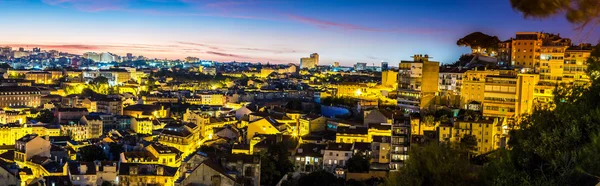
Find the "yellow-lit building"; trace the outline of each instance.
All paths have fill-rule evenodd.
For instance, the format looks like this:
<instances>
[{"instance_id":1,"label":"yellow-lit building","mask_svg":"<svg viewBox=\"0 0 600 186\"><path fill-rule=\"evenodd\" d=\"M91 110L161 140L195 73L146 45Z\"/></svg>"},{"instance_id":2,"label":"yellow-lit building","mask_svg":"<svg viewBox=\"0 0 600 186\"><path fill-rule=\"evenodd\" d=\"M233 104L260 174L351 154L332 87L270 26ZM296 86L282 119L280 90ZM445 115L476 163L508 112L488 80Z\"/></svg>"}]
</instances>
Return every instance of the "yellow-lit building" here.
<instances>
[{"instance_id":1,"label":"yellow-lit building","mask_svg":"<svg viewBox=\"0 0 600 186\"><path fill-rule=\"evenodd\" d=\"M61 133L61 135L65 136L69 136L75 141L82 141L87 140L90 135L89 134L89 129L86 125L74 124L67 124L63 125L60 125Z\"/></svg>"},{"instance_id":2,"label":"yellow-lit building","mask_svg":"<svg viewBox=\"0 0 600 186\"><path fill-rule=\"evenodd\" d=\"M477 145L474 151L478 154L483 154L499 148L506 145L505 140L506 135L503 128L504 122L505 120L501 118L495 118L487 120L483 120L456 121L447 125L440 125L437 129L439 140L441 142L459 142L466 135L473 135L477 141Z\"/></svg>"},{"instance_id":3,"label":"yellow-lit building","mask_svg":"<svg viewBox=\"0 0 600 186\"><path fill-rule=\"evenodd\" d=\"M510 118L533 112L534 93L534 89L540 77L536 74L520 74L516 75L488 75L486 79L483 107L483 116L504 117Z\"/></svg>"},{"instance_id":4,"label":"yellow-lit building","mask_svg":"<svg viewBox=\"0 0 600 186\"><path fill-rule=\"evenodd\" d=\"M32 71L25 74L25 79L28 80L32 81L36 84L53 84L52 74L50 72L42 71Z\"/></svg>"},{"instance_id":5,"label":"yellow-lit building","mask_svg":"<svg viewBox=\"0 0 600 186\"><path fill-rule=\"evenodd\" d=\"M370 142L369 136L368 129L367 127L347 126L339 126L337 127L336 136L336 143L345 143L364 142Z\"/></svg>"},{"instance_id":6,"label":"yellow-lit building","mask_svg":"<svg viewBox=\"0 0 600 186\"><path fill-rule=\"evenodd\" d=\"M565 50L564 59L564 67L562 81L566 83L581 82L588 82L589 78L586 72L587 68L587 60L590 56L591 52L591 45L581 45L579 46L574 46L570 47Z\"/></svg>"},{"instance_id":7,"label":"yellow-lit building","mask_svg":"<svg viewBox=\"0 0 600 186\"><path fill-rule=\"evenodd\" d=\"M41 105L41 92L38 88L32 87L26 87L8 86L0 88L0 108L11 107L23 106L28 107L37 107Z\"/></svg>"},{"instance_id":8,"label":"yellow-lit building","mask_svg":"<svg viewBox=\"0 0 600 186\"><path fill-rule=\"evenodd\" d=\"M131 126L132 130L139 134L152 134L154 123L153 125L153 120L152 120L148 118L133 118L131 124Z\"/></svg>"},{"instance_id":9,"label":"yellow-lit building","mask_svg":"<svg viewBox=\"0 0 600 186\"><path fill-rule=\"evenodd\" d=\"M22 137L27 135L29 134L33 134L33 128L25 124L25 125L6 124L4 125L0 125L0 145L14 145L16 141Z\"/></svg>"},{"instance_id":10,"label":"yellow-lit building","mask_svg":"<svg viewBox=\"0 0 600 186\"><path fill-rule=\"evenodd\" d=\"M253 121L250 122L247 126L247 139L248 141L252 140L255 135L262 134L280 134L281 132L278 127L282 125L283 124L278 122L274 119L269 117L268 118L264 118Z\"/></svg>"},{"instance_id":11,"label":"yellow-lit building","mask_svg":"<svg viewBox=\"0 0 600 186\"><path fill-rule=\"evenodd\" d=\"M425 55L415 54L412 61L403 61L399 64L398 87L398 106L414 112L429 107L432 103L438 91L439 71L439 62L433 61L429 61L429 56Z\"/></svg>"},{"instance_id":12,"label":"yellow-lit building","mask_svg":"<svg viewBox=\"0 0 600 186\"><path fill-rule=\"evenodd\" d=\"M300 61L300 69L312 69L316 68L319 64L319 55L316 53L314 53L310 55L310 57L301 58Z\"/></svg>"},{"instance_id":13,"label":"yellow-lit building","mask_svg":"<svg viewBox=\"0 0 600 186\"><path fill-rule=\"evenodd\" d=\"M501 73L496 70L480 70L474 69L476 70L470 70L464 73L462 80L461 93L461 107L465 107L469 103L473 102L473 101L477 102L481 104L484 99L484 92L486 76L489 75L498 75Z\"/></svg>"},{"instance_id":14,"label":"yellow-lit building","mask_svg":"<svg viewBox=\"0 0 600 186\"><path fill-rule=\"evenodd\" d=\"M385 86L396 88L397 88L398 82L398 72L391 70L386 70L382 72L382 85Z\"/></svg>"},{"instance_id":15,"label":"yellow-lit building","mask_svg":"<svg viewBox=\"0 0 600 186\"><path fill-rule=\"evenodd\" d=\"M191 153L195 151L200 145L202 137L200 135L200 127L195 124L191 123L178 124L174 123L165 125L162 131L158 137L158 143L176 148L184 154L181 156L186 156Z\"/></svg>"},{"instance_id":16,"label":"yellow-lit building","mask_svg":"<svg viewBox=\"0 0 600 186\"><path fill-rule=\"evenodd\" d=\"M542 41L543 33L537 32L516 32L516 38L512 42L512 49L513 49L512 53L511 64L514 66L529 68L533 68L539 65L540 48L542 45Z\"/></svg>"},{"instance_id":17,"label":"yellow-lit building","mask_svg":"<svg viewBox=\"0 0 600 186\"><path fill-rule=\"evenodd\" d=\"M182 152L177 149L173 147L168 146L155 143L146 146L143 150L137 151L123 152L121 158L121 162L128 163L153 164L159 164L168 166L177 167L181 164Z\"/></svg>"},{"instance_id":18,"label":"yellow-lit building","mask_svg":"<svg viewBox=\"0 0 600 186\"><path fill-rule=\"evenodd\" d=\"M175 181L179 176L178 167L170 167L165 165L157 164L150 164L128 163L120 163L118 174L118 185L138 186L147 185L153 185L174 186Z\"/></svg>"},{"instance_id":19,"label":"yellow-lit building","mask_svg":"<svg viewBox=\"0 0 600 186\"><path fill-rule=\"evenodd\" d=\"M558 83L562 81L565 62L564 55L566 50L568 46L563 46L557 45L559 46L542 46L540 50L541 51L539 60L540 62L539 72L540 76L539 77L540 81Z\"/></svg>"},{"instance_id":20,"label":"yellow-lit building","mask_svg":"<svg viewBox=\"0 0 600 186\"><path fill-rule=\"evenodd\" d=\"M327 118L321 116L309 114L304 116L299 119L299 136L303 136L308 134L312 132L322 131L326 129L326 126Z\"/></svg>"}]
</instances>

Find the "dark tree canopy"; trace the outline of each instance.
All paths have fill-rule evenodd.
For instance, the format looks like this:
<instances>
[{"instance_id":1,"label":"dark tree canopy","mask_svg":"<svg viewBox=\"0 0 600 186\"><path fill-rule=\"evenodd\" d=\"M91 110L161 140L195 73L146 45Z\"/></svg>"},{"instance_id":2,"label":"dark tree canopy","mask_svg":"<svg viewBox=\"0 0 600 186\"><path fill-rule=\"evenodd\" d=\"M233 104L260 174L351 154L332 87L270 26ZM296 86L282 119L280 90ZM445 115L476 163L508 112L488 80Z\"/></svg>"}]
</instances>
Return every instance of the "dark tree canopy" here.
<instances>
[{"instance_id":1,"label":"dark tree canopy","mask_svg":"<svg viewBox=\"0 0 600 186\"><path fill-rule=\"evenodd\" d=\"M347 167L349 172L357 173L361 173L368 172L370 167L370 163L368 158L361 153L357 153L350 158L349 159L347 163Z\"/></svg>"},{"instance_id":2,"label":"dark tree canopy","mask_svg":"<svg viewBox=\"0 0 600 186\"><path fill-rule=\"evenodd\" d=\"M309 174L301 177L298 182L298 185L305 186L326 186L324 185L331 186L340 186L344 185L344 181L337 178L331 173L327 172L323 170L319 170L319 171L312 172Z\"/></svg>"},{"instance_id":3,"label":"dark tree canopy","mask_svg":"<svg viewBox=\"0 0 600 186\"><path fill-rule=\"evenodd\" d=\"M494 51L497 50L498 44L500 41L497 36L492 36L479 32L474 32L462 38L457 41L457 45L461 46L465 46L473 48L479 48L486 49Z\"/></svg>"},{"instance_id":4,"label":"dark tree canopy","mask_svg":"<svg viewBox=\"0 0 600 186\"><path fill-rule=\"evenodd\" d=\"M543 18L547 18L551 16L564 13L568 21L574 24L578 24L582 28L590 24L596 25L600 23L600 0L510 0L513 8L518 11L522 12L525 17Z\"/></svg>"},{"instance_id":5,"label":"dark tree canopy","mask_svg":"<svg viewBox=\"0 0 600 186\"><path fill-rule=\"evenodd\" d=\"M80 160L85 162L89 162L97 160L107 160L107 157L106 157L102 148L102 147L95 145L91 145L89 146L88 146L80 148Z\"/></svg>"}]
</instances>

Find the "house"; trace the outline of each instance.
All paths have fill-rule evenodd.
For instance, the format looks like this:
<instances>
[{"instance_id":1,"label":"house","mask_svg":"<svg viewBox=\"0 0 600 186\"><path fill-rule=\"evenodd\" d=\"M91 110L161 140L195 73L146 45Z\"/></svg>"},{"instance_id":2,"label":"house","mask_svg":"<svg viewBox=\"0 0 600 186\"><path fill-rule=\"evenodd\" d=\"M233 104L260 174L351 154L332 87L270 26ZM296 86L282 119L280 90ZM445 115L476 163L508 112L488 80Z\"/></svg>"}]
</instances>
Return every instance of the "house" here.
<instances>
[{"instance_id":1,"label":"house","mask_svg":"<svg viewBox=\"0 0 600 186\"><path fill-rule=\"evenodd\" d=\"M225 159L225 167L230 170L236 172L236 176L242 178L243 185L247 185L260 186L260 168L261 164L260 160L260 156L256 155L236 154L230 154Z\"/></svg>"},{"instance_id":2,"label":"house","mask_svg":"<svg viewBox=\"0 0 600 186\"><path fill-rule=\"evenodd\" d=\"M324 151L323 160L323 169L332 173L339 173L338 169L342 169L346 167L347 160L352 157L353 153L352 148L354 144L344 143L337 143L331 142L333 143L328 143ZM341 171L342 174L345 171Z\"/></svg>"},{"instance_id":3,"label":"house","mask_svg":"<svg viewBox=\"0 0 600 186\"><path fill-rule=\"evenodd\" d=\"M299 146L293 154L293 162L295 166L295 171L311 172L315 170L319 169L323 167L323 162L324 150L327 146L324 144L318 144L304 143Z\"/></svg>"},{"instance_id":4,"label":"house","mask_svg":"<svg viewBox=\"0 0 600 186\"><path fill-rule=\"evenodd\" d=\"M69 121L79 120L82 118L81 117L88 114L88 110L85 108L59 108L54 111L54 116L55 114L58 123L63 124L71 122Z\"/></svg>"},{"instance_id":5,"label":"house","mask_svg":"<svg viewBox=\"0 0 600 186\"><path fill-rule=\"evenodd\" d=\"M304 136L310 133L315 132L327 130L326 129L327 118L319 115L311 114L307 114L309 115L305 115L299 119L299 136Z\"/></svg>"},{"instance_id":6,"label":"house","mask_svg":"<svg viewBox=\"0 0 600 186\"><path fill-rule=\"evenodd\" d=\"M175 186L200 185L204 185L227 186L236 186L241 185L235 177L226 173L226 169L210 159L203 160L203 162L187 171L183 177L181 177L175 181Z\"/></svg>"},{"instance_id":7,"label":"house","mask_svg":"<svg viewBox=\"0 0 600 186\"><path fill-rule=\"evenodd\" d=\"M247 133L246 140L249 141L256 135L259 134L276 134L281 133L280 128L283 124L279 123L275 119L271 118L263 118L255 121L250 122L247 127Z\"/></svg>"},{"instance_id":8,"label":"house","mask_svg":"<svg viewBox=\"0 0 600 186\"><path fill-rule=\"evenodd\" d=\"M97 178L96 165L92 162L73 162L68 165L69 169L68 168L68 173L71 178L72 181L71 181L73 185L96 185L97 183Z\"/></svg>"},{"instance_id":9,"label":"house","mask_svg":"<svg viewBox=\"0 0 600 186\"><path fill-rule=\"evenodd\" d=\"M164 145L175 147L183 153L183 157L191 153L199 146L201 138L200 133L200 129L196 124L190 123L172 123L165 125L158 136L158 142Z\"/></svg>"},{"instance_id":10,"label":"house","mask_svg":"<svg viewBox=\"0 0 600 186\"><path fill-rule=\"evenodd\" d=\"M14 164L8 163L10 162L5 161L0 158L0 181L1 185L12 185L16 186L20 184L20 176L18 171L18 167Z\"/></svg>"},{"instance_id":11,"label":"house","mask_svg":"<svg viewBox=\"0 0 600 186\"><path fill-rule=\"evenodd\" d=\"M120 162L129 163L152 164L160 164L168 166L176 166L180 165L182 152L177 149L177 148L164 145L158 143L154 143L145 147L144 149L136 151L122 152L120 156Z\"/></svg>"},{"instance_id":12,"label":"house","mask_svg":"<svg viewBox=\"0 0 600 186\"><path fill-rule=\"evenodd\" d=\"M47 139L37 135L38 134L30 134L18 139L15 143L15 154L14 159L18 162L25 162L31 160L34 156L43 157L51 157L50 151L51 147L50 141Z\"/></svg>"},{"instance_id":13,"label":"house","mask_svg":"<svg viewBox=\"0 0 600 186\"><path fill-rule=\"evenodd\" d=\"M347 143L351 144L355 142L369 142L368 133L368 128L366 127L354 126L339 126L337 127L336 136L336 142L339 143Z\"/></svg>"},{"instance_id":14,"label":"house","mask_svg":"<svg viewBox=\"0 0 600 186\"><path fill-rule=\"evenodd\" d=\"M159 184L165 186L173 186L175 181L179 175L178 168L157 164L148 164L126 163L120 163L119 167L118 178L118 185L152 185Z\"/></svg>"}]
</instances>

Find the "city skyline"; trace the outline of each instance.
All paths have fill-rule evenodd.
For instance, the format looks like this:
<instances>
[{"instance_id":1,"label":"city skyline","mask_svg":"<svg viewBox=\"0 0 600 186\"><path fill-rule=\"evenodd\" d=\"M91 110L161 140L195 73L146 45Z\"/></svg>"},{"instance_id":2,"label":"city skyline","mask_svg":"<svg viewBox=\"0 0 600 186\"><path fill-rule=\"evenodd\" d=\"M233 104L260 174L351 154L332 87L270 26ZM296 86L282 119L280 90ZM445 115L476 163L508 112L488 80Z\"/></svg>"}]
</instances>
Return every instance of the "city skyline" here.
<instances>
[{"instance_id":1,"label":"city skyline","mask_svg":"<svg viewBox=\"0 0 600 186\"><path fill-rule=\"evenodd\" d=\"M392 64L407 59L415 53L428 54L435 60L444 63L454 62L462 54L469 52L469 48L456 46L456 40L474 31L478 31L497 36L502 40L508 39L517 31L541 31L560 34L572 39L574 43L587 42L592 43L600 37L597 33L578 32L562 17L554 17L546 20L522 19L522 15L511 9L509 2L483 2L473 1L447 2L441 1L419 2L399 2L385 1L374 3L355 1L341 3L335 2L301 1L257 1L129 0L124 1L56 0L26 1L0 0L0 15L15 18L4 20L12 27L0 33L11 36L0 40L1 46L55 49L76 54L88 52L110 52L123 56L127 53L153 58L183 59L189 55L207 60L283 63L299 63L300 59L312 53L320 53L322 65L339 61L341 65L349 66L358 62L378 65L383 60ZM495 7L488 10L480 7ZM399 11L392 12L390 6Z\"/></svg>"}]
</instances>

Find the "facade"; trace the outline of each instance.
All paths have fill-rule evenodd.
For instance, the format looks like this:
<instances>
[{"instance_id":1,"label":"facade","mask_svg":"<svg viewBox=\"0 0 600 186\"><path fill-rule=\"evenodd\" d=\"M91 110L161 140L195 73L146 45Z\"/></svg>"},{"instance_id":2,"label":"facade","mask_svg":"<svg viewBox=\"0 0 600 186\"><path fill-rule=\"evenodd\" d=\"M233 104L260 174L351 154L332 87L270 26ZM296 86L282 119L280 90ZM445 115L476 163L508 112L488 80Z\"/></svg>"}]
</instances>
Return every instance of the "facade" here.
<instances>
[{"instance_id":1,"label":"facade","mask_svg":"<svg viewBox=\"0 0 600 186\"><path fill-rule=\"evenodd\" d=\"M49 140L37 135L27 135L18 139L15 143L14 159L18 162L25 162L31 160L34 156L43 157L50 157L50 151L51 145Z\"/></svg>"},{"instance_id":2,"label":"facade","mask_svg":"<svg viewBox=\"0 0 600 186\"><path fill-rule=\"evenodd\" d=\"M438 130L439 142L458 142L466 135L470 135L474 136L477 142L477 145L474 150L476 154L482 154L487 153L491 151L505 146L506 142L506 134L503 133L502 127L504 119L500 118L494 118L487 120L479 120L467 121L461 120L457 121L450 125L440 125L437 130Z\"/></svg>"},{"instance_id":3,"label":"facade","mask_svg":"<svg viewBox=\"0 0 600 186\"><path fill-rule=\"evenodd\" d=\"M413 112L418 112L422 109L426 108L431 105L438 91L439 77L439 62L429 61L429 56L425 55L415 54L413 57L413 61L403 61L399 64L398 87L398 106L399 106Z\"/></svg>"},{"instance_id":4,"label":"facade","mask_svg":"<svg viewBox=\"0 0 600 186\"><path fill-rule=\"evenodd\" d=\"M319 55L316 53L314 53L310 55L310 57L301 58L300 61L300 69L312 69L316 68L319 64Z\"/></svg>"},{"instance_id":5,"label":"facade","mask_svg":"<svg viewBox=\"0 0 600 186\"><path fill-rule=\"evenodd\" d=\"M538 81L538 75L534 74L520 74L516 75L489 75L486 77L483 106L483 116L503 117L507 117L509 118L533 112L534 93L534 89Z\"/></svg>"},{"instance_id":6,"label":"facade","mask_svg":"<svg viewBox=\"0 0 600 186\"><path fill-rule=\"evenodd\" d=\"M411 123L412 119L406 116L402 118L394 119L392 123L391 143L390 156L390 170L394 171L395 170L399 170L405 160L409 158L410 143L411 137Z\"/></svg>"},{"instance_id":7,"label":"facade","mask_svg":"<svg viewBox=\"0 0 600 186\"><path fill-rule=\"evenodd\" d=\"M337 169L344 169L346 166L346 164L353 154L352 149L353 144L343 143L328 143L324 149L323 160L323 169L332 173L338 172Z\"/></svg>"},{"instance_id":8,"label":"facade","mask_svg":"<svg viewBox=\"0 0 600 186\"><path fill-rule=\"evenodd\" d=\"M398 72L391 70L384 70L386 71L382 71L382 80L381 85L390 87L397 88L398 83Z\"/></svg>"},{"instance_id":9,"label":"facade","mask_svg":"<svg viewBox=\"0 0 600 186\"><path fill-rule=\"evenodd\" d=\"M119 167L118 176L118 184L121 185L137 186L148 185L154 185L159 184L165 186L173 186L175 182L179 175L178 168L176 167L169 167L164 165L156 164L148 164L126 163L120 163Z\"/></svg>"},{"instance_id":10,"label":"facade","mask_svg":"<svg viewBox=\"0 0 600 186\"><path fill-rule=\"evenodd\" d=\"M41 104L41 92L38 88L32 87L19 87L16 86L12 87L4 87L0 88L0 108L11 107L21 106L30 107L39 107Z\"/></svg>"}]
</instances>

